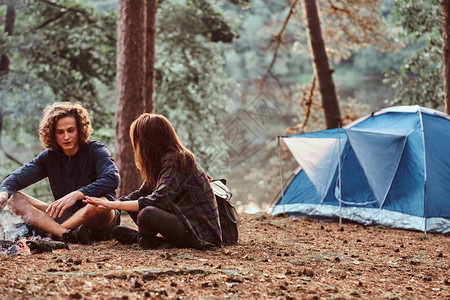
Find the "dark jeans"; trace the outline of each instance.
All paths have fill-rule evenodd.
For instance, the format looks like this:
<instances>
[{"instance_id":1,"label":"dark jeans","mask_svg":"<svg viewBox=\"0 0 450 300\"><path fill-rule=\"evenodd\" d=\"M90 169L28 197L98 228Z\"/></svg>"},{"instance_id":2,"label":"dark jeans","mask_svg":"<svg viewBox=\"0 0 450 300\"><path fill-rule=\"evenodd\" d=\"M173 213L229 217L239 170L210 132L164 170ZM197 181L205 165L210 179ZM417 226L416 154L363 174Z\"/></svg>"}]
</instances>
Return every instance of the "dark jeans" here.
<instances>
[{"instance_id":1,"label":"dark jeans","mask_svg":"<svg viewBox=\"0 0 450 300\"><path fill-rule=\"evenodd\" d=\"M159 233L169 242L174 244L178 247L190 247L189 238L189 231L185 224L180 219L174 215L156 207L148 206L143 209L139 212L129 212L129 214L134 221L138 226L139 235L142 237L154 237Z\"/></svg>"}]
</instances>

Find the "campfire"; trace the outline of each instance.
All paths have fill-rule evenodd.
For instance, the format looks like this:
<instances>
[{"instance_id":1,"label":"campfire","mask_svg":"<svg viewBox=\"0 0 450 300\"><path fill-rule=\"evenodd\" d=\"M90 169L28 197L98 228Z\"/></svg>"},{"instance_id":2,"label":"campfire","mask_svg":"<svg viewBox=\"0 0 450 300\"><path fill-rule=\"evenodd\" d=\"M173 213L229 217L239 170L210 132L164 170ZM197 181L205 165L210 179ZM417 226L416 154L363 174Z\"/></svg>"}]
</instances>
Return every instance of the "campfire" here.
<instances>
[{"instance_id":1,"label":"campfire","mask_svg":"<svg viewBox=\"0 0 450 300\"><path fill-rule=\"evenodd\" d=\"M69 247L66 243L52 240L46 237L46 233L39 229L27 225L17 216L7 210L5 210L0 212L0 254L9 255L25 255L46 252L51 252L56 253L70 250Z\"/></svg>"},{"instance_id":2,"label":"campfire","mask_svg":"<svg viewBox=\"0 0 450 300\"><path fill-rule=\"evenodd\" d=\"M66 243L52 240L48 238L43 238L39 237L30 237L26 239L22 239L17 241L0 240L0 253L7 255L24 255L40 253L47 252L59 253L60 252L69 251L69 247Z\"/></svg>"},{"instance_id":3,"label":"campfire","mask_svg":"<svg viewBox=\"0 0 450 300\"><path fill-rule=\"evenodd\" d=\"M0 242L1 253L10 255L15 254L31 254L30 248L26 245L26 240L23 240L16 242L4 240Z\"/></svg>"}]
</instances>

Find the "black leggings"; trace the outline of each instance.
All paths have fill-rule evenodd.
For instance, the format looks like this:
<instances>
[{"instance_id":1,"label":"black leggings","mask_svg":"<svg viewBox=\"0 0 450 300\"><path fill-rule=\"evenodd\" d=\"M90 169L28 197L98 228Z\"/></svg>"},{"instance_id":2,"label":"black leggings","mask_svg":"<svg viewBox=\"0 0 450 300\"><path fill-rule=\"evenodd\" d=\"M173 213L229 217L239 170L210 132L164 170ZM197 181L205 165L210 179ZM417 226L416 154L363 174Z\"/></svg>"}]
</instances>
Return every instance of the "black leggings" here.
<instances>
[{"instance_id":1,"label":"black leggings","mask_svg":"<svg viewBox=\"0 0 450 300\"><path fill-rule=\"evenodd\" d=\"M182 221L174 215L156 207L148 206L141 210L139 213L135 212L130 212L130 216L138 226L139 236L144 237L154 237L159 233L169 242L173 243L178 247L189 247L188 229Z\"/></svg>"}]
</instances>

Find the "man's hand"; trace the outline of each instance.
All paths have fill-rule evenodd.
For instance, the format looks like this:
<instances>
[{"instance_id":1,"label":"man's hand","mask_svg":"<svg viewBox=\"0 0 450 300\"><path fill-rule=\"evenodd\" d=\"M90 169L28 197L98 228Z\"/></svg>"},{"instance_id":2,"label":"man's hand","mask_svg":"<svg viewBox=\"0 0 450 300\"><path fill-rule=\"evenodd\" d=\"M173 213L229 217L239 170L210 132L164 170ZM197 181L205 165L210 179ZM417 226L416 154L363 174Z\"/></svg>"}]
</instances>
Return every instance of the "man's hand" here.
<instances>
[{"instance_id":1,"label":"man's hand","mask_svg":"<svg viewBox=\"0 0 450 300\"><path fill-rule=\"evenodd\" d=\"M1 192L0 193L0 211L2 211L6 205L7 203L8 197L8 193L4 191L3 191Z\"/></svg>"},{"instance_id":2,"label":"man's hand","mask_svg":"<svg viewBox=\"0 0 450 300\"><path fill-rule=\"evenodd\" d=\"M56 217L60 217L66 209L72 206L79 200L83 199L85 195L79 191L74 191L57 200L49 205L46 211L51 218L55 219Z\"/></svg>"},{"instance_id":3,"label":"man's hand","mask_svg":"<svg viewBox=\"0 0 450 300\"><path fill-rule=\"evenodd\" d=\"M117 207L117 202L113 202L108 200L104 197L100 198L94 197L89 197L87 195L83 201L85 203L93 205L99 208L110 210L118 208Z\"/></svg>"}]
</instances>

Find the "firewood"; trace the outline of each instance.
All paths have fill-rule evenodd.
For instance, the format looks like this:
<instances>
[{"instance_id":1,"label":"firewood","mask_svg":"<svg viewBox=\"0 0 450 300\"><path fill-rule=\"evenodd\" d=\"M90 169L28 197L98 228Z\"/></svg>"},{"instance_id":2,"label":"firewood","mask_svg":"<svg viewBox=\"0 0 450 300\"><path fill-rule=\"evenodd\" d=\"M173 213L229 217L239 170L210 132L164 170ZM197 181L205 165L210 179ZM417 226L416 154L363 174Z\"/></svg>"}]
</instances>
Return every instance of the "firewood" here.
<instances>
[{"instance_id":1,"label":"firewood","mask_svg":"<svg viewBox=\"0 0 450 300\"><path fill-rule=\"evenodd\" d=\"M15 242L7 240L0 240L0 249L7 249L11 247L11 246L15 244Z\"/></svg>"},{"instance_id":2,"label":"firewood","mask_svg":"<svg viewBox=\"0 0 450 300\"><path fill-rule=\"evenodd\" d=\"M27 245L33 253L51 252L54 250L63 249L70 250L69 246L66 243L57 241L41 239L42 240L30 240L26 242Z\"/></svg>"}]
</instances>

